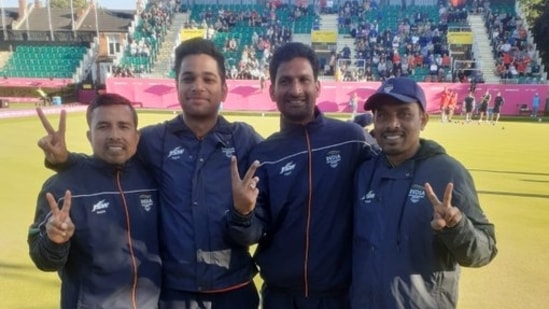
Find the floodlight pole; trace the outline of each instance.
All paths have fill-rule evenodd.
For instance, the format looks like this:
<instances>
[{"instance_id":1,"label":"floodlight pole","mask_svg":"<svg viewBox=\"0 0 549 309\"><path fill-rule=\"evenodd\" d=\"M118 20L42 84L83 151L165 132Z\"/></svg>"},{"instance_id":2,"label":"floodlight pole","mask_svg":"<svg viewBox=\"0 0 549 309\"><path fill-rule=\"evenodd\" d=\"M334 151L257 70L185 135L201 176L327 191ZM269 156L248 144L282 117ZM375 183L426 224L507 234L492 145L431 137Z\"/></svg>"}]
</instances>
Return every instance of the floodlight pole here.
<instances>
[{"instance_id":1,"label":"floodlight pole","mask_svg":"<svg viewBox=\"0 0 549 309\"><path fill-rule=\"evenodd\" d=\"M96 30L96 36L99 40L99 34L98 17L98 11L97 13L98 5L98 0L95 0L94 3L95 22Z\"/></svg>"},{"instance_id":2,"label":"floodlight pole","mask_svg":"<svg viewBox=\"0 0 549 309\"><path fill-rule=\"evenodd\" d=\"M1 16L2 25L4 40L7 40L7 31L6 27L5 14L3 0L0 0Z\"/></svg>"},{"instance_id":3,"label":"floodlight pole","mask_svg":"<svg viewBox=\"0 0 549 309\"><path fill-rule=\"evenodd\" d=\"M48 20L50 33L50 37L51 41L54 41L54 35L52 23L51 14L51 2L52 1L48 0L47 10L48 14Z\"/></svg>"}]
</instances>

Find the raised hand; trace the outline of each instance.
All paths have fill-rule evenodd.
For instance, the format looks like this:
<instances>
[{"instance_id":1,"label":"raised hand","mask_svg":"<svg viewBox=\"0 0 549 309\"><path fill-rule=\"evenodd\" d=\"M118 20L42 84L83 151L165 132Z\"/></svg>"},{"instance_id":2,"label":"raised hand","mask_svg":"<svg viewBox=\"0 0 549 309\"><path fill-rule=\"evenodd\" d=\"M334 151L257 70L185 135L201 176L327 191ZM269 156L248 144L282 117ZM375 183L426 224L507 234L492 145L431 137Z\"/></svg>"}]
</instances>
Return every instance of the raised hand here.
<instances>
[{"instance_id":1,"label":"raised hand","mask_svg":"<svg viewBox=\"0 0 549 309\"><path fill-rule=\"evenodd\" d=\"M242 179L240 177L237 164L237 159L233 156L231 159L231 175L233 198L234 207L237 212L242 215L247 215L254 210L256 201L259 191L256 186L259 181L258 177L254 175L259 165L259 161L254 161Z\"/></svg>"},{"instance_id":2,"label":"raised hand","mask_svg":"<svg viewBox=\"0 0 549 309\"><path fill-rule=\"evenodd\" d=\"M442 203L437 197L429 183L425 183L425 191L427 195L433 206L433 218L431 222L432 229L439 231L446 227L451 228L458 224L462 218L462 214L460 210L456 207L451 205L452 194L453 188L453 183L448 183L445 190L443 199Z\"/></svg>"},{"instance_id":3,"label":"raised hand","mask_svg":"<svg viewBox=\"0 0 549 309\"><path fill-rule=\"evenodd\" d=\"M62 208L60 210L55 199L51 193L47 193L46 196L52 214L49 218L46 224L46 233L51 241L58 244L62 244L68 241L74 234L75 227L70 217L71 197L72 199L71 192L67 190L65 194Z\"/></svg>"},{"instance_id":4,"label":"raised hand","mask_svg":"<svg viewBox=\"0 0 549 309\"><path fill-rule=\"evenodd\" d=\"M40 107L36 109L39 118L43 126L47 133L47 135L39 139L38 145L44 152L47 161L53 164L60 164L66 162L68 158L68 152L65 141L66 123L66 110L61 110L57 132L53 127L48 120Z\"/></svg>"}]
</instances>

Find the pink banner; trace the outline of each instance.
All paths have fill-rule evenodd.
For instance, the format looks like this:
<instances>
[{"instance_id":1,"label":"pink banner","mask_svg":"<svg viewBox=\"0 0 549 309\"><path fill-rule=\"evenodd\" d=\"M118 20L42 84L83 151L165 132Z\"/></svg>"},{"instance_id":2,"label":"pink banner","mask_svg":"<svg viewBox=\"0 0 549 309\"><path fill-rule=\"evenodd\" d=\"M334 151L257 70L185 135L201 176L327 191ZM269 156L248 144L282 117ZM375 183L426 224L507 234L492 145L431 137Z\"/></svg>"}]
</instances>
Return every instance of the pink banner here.
<instances>
[{"instance_id":1,"label":"pink banner","mask_svg":"<svg viewBox=\"0 0 549 309\"><path fill-rule=\"evenodd\" d=\"M25 78L9 77L5 77L0 80L0 87L31 87L54 88L58 88L65 87L73 82L69 79L58 79L36 78Z\"/></svg>"},{"instance_id":2,"label":"pink banner","mask_svg":"<svg viewBox=\"0 0 549 309\"><path fill-rule=\"evenodd\" d=\"M174 80L168 79L109 78L106 83L108 92L118 93L139 104L146 108L165 108L180 109ZM324 112L350 112L348 101L353 93L357 92L360 102L358 110L362 111L362 104L379 86L380 82L347 82L321 81L321 92L317 102L318 107ZM539 110L544 111L548 92L548 85L529 84L507 85L499 84L478 84L476 88L475 97L478 102L487 89L492 95L492 104L497 92L501 91L505 101L502 111L503 115L519 115L519 105L525 104L531 109L532 99L535 93L538 93L541 99ZM268 92L269 82L267 82L267 88L261 91L259 81L247 80L228 80L229 93L224 106L224 110L265 111L276 111L276 104L271 101ZM441 94L445 86L458 93L458 110L469 90L470 84L454 83L420 83L426 94L428 104L427 111L432 112L438 112L440 108Z\"/></svg>"}]
</instances>

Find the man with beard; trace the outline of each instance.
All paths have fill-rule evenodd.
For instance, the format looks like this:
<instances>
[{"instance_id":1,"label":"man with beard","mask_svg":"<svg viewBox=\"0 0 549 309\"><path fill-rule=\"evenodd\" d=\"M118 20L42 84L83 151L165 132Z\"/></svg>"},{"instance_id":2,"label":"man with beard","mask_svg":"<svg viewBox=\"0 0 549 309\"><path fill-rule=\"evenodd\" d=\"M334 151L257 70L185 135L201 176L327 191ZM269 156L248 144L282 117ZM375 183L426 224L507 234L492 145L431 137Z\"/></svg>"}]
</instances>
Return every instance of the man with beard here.
<instances>
[{"instance_id":1,"label":"man with beard","mask_svg":"<svg viewBox=\"0 0 549 309\"><path fill-rule=\"evenodd\" d=\"M405 78L394 78L386 81L365 103L365 109L374 111L374 135L383 151L381 155L362 164L357 172L355 182L354 215L353 270L351 294L352 308L433 308L455 308L457 304L460 267L480 267L488 264L497 254L494 227L481 210L473 180L466 168L453 158L436 142L419 138L428 121L428 115L425 109L427 104L423 90L415 81Z\"/></svg>"},{"instance_id":2,"label":"man with beard","mask_svg":"<svg viewBox=\"0 0 549 309\"><path fill-rule=\"evenodd\" d=\"M366 145L363 130L355 124L328 118L316 107L316 101L322 88L318 79L319 63L313 49L301 43L291 42L275 50L269 69L272 82L269 89L270 98L275 101L280 112L281 129L255 147L250 155L252 167L243 180L239 179L237 168L233 165L233 184L242 190L232 194L240 200L234 202L235 207L227 216L233 239L239 239L243 246L259 242L254 258L260 269L260 274L264 281L262 292L262 304L264 309L292 308L349 309L348 296L351 276L352 212L352 185L355 168L371 153ZM260 165L255 172L256 178L251 178L258 161ZM257 203L253 194L248 192L258 192ZM250 187L244 186L251 180Z\"/></svg>"}]
</instances>

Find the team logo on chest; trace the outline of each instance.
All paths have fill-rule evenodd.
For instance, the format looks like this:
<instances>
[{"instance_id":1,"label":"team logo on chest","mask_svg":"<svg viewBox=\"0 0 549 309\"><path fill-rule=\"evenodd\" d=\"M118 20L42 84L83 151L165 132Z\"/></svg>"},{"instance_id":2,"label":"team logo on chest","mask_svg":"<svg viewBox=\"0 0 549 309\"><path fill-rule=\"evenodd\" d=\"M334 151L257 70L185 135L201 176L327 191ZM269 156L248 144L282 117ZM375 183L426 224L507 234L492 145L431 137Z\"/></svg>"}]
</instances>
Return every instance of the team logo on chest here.
<instances>
[{"instance_id":1,"label":"team logo on chest","mask_svg":"<svg viewBox=\"0 0 549 309\"><path fill-rule=\"evenodd\" d=\"M326 162L330 167L335 168L338 166L341 160L341 156L340 151L336 150L335 150L327 153L326 158Z\"/></svg>"},{"instance_id":2,"label":"team logo on chest","mask_svg":"<svg viewBox=\"0 0 549 309\"><path fill-rule=\"evenodd\" d=\"M154 203L151 195L145 194L139 196L141 206L142 206L144 210L148 212L149 211L151 210Z\"/></svg>"},{"instance_id":3,"label":"team logo on chest","mask_svg":"<svg viewBox=\"0 0 549 309\"><path fill-rule=\"evenodd\" d=\"M411 186L408 196L411 202L414 203L414 204L419 202L425 198L425 191L424 187L416 184Z\"/></svg>"},{"instance_id":4,"label":"team logo on chest","mask_svg":"<svg viewBox=\"0 0 549 309\"><path fill-rule=\"evenodd\" d=\"M229 158L234 155L235 151L235 148L233 147L222 147L221 150L225 155L228 159Z\"/></svg>"}]
</instances>

